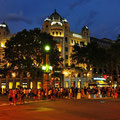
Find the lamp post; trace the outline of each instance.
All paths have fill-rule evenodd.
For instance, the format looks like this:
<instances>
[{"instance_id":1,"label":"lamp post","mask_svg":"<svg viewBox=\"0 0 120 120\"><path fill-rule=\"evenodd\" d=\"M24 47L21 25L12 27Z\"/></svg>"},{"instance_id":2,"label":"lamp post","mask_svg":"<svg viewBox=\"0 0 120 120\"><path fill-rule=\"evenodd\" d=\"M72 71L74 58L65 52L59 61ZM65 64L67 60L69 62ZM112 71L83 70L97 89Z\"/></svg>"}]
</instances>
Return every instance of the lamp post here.
<instances>
[{"instance_id":1,"label":"lamp post","mask_svg":"<svg viewBox=\"0 0 120 120\"><path fill-rule=\"evenodd\" d=\"M13 87L15 90L16 85L15 81L16 73L14 72L12 73L13 83Z\"/></svg>"},{"instance_id":2,"label":"lamp post","mask_svg":"<svg viewBox=\"0 0 120 120\"><path fill-rule=\"evenodd\" d=\"M52 66L48 65L50 64L49 60L49 56L50 46L49 45L45 45L46 58L46 62L45 65L42 65L42 70L44 71L43 78L43 89L47 89L50 88L49 74L50 70L52 70Z\"/></svg>"}]
</instances>

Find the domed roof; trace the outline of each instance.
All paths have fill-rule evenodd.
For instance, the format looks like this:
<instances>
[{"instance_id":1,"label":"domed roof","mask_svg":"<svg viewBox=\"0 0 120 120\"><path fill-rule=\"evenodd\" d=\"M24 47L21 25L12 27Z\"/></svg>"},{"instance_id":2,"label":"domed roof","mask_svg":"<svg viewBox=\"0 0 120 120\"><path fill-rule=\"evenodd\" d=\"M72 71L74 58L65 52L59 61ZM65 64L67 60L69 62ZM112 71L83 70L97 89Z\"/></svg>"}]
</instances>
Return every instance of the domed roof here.
<instances>
[{"instance_id":1,"label":"domed roof","mask_svg":"<svg viewBox=\"0 0 120 120\"><path fill-rule=\"evenodd\" d=\"M6 28L7 26L8 25L4 22L3 21L0 25L0 27Z\"/></svg>"},{"instance_id":2,"label":"domed roof","mask_svg":"<svg viewBox=\"0 0 120 120\"><path fill-rule=\"evenodd\" d=\"M52 12L52 14L49 18L52 20L62 20L62 17L56 12L56 8L53 14Z\"/></svg>"},{"instance_id":3,"label":"domed roof","mask_svg":"<svg viewBox=\"0 0 120 120\"><path fill-rule=\"evenodd\" d=\"M0 28L5 29L7 34L11 33L10 32L10 31L7 24L4 22L3 21L0 25Z\"/></svg>"},{"instance_id":4,"label":"domed roof","mask_svg":"<svg viewBox=\"0 0 120 120\"><path fill-rule=\"evenodd\" d=\"M88 27L89 26L85 26L81 29L84 30L86 29L87 31Z\"/></svg>"}]
</instances>

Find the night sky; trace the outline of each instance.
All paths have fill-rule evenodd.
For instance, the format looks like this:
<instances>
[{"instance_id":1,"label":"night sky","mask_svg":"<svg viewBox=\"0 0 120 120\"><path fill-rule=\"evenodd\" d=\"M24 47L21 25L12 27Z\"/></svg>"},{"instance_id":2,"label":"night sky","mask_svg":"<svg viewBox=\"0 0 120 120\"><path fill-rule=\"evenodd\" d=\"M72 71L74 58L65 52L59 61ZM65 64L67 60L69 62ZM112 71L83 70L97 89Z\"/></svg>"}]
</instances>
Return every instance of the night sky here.
<instances>
[{"instance_id":1,"label":"night sky","mask_svg":"<svg viewBox=\"0 0 120 120\"><path fill-rule=\"evenodd\" d=\"M36 27L42 28L41 27L43 23L43 22L46 17L51 15L54 11L54 9L57 9L57 11L60 15L68 20L70 27L71 31L73 32L80 33L81 29L85 24L89 27L90 31L92 37L101 38L107 38L115 40L116 39L118 34L120 34L120 0L0 0L0 23L4 21L7 23L10 29L11 33L15 33L20 31L24 29L32 29Z\"/></svg>"}]
</instances>

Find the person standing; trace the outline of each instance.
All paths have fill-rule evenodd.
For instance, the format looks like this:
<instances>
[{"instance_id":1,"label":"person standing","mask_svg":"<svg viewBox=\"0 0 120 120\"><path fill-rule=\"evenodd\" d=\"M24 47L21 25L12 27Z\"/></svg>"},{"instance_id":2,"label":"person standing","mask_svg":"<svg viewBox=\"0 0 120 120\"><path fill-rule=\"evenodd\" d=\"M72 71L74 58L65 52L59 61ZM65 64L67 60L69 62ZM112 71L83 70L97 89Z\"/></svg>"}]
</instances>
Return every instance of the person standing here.
<instances>
[{"instance_id":1,"label":"person standing","mask_svg":"<svg viewBox=\"0 0 120 120\"><path fill-rule=\"evenodd\" d=\"M13 92L10 88L8 96L10 105L12 104L13 96Z\"/></svg>"},{"instance_id":2,"label":"person standing","mask_svg":"<svg viewBox=\"0 0 120 120\"><path fill-rule=\"evenodd\" d=\"M20 104L24 104L24 95L25 97L23 90L21 88L20 93Z\"/></svg>"},{"instance_id":3,"label":"person standing","mask_svg":"<svg viewBox=\"0 0 120 120\"><path fill-rule=\"evenodd\" d=\"M18 94L17 89L15 89L13 94L14 98L14 105L16 105L18 100Z\"/></svg>"}]
</instances>

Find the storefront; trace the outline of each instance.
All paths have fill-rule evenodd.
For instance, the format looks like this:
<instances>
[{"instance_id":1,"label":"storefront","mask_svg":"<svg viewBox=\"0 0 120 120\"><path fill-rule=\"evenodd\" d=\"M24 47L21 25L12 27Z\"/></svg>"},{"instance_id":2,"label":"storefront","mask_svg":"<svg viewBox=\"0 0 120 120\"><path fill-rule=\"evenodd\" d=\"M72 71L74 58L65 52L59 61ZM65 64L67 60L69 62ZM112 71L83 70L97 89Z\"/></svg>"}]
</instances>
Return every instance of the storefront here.
<instances>
[{"instance_id":1,"label":"storefront","mask_svg":"<svg viewBox=\"0 0 120 120\"><path fill-rule=\"evenodd\" d=\"M101 77L94 77L93 80L94 81L90 83L89 86L93 86L102 87L109 87L110 85L111 84L107 83L105 78Z\"/></svg>"}]
</instances>

